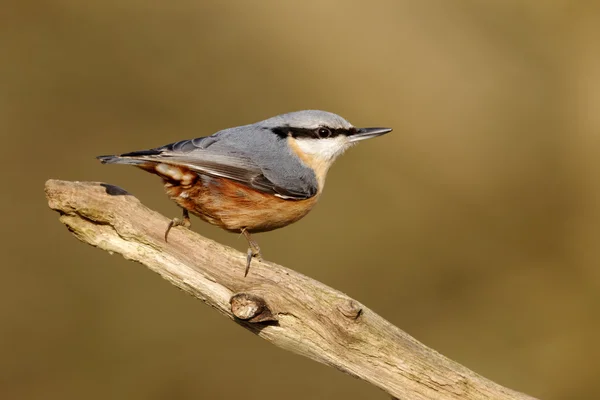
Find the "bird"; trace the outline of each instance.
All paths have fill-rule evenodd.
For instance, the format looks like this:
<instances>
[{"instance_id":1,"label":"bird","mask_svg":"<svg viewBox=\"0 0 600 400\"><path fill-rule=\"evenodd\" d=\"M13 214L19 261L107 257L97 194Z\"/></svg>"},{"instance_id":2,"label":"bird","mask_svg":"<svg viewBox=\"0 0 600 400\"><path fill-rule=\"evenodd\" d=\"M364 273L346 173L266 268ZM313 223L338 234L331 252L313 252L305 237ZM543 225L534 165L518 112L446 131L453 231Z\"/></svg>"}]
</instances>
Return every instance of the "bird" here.
<instances>
[{"instance_id":1,"label":"bird","mask_svg":"<svg viewBox=\"0 0 600 400\"><path fill-rule=\"evenodd\" d=\"M135 166L162 178L167 195L184 210L181 218L175 218L170 221L163 236L166 242L172 228L179 226L189 228L191 224L189 212L209 223L227 231L241 233L248 243L244 276L247 276L252 258L262 259L261 249L251 234L269 231L284 227L301 219L312 209L322 194L327 173L338 156L360 141L387 134L392 128L356 128L344 118L331 112L316 110L303 110L278 115L256 123L225 129L208 136L175 142L160 147L114 155L97 156L102 164L126 164Z\"/></svg>"}]
</instances>

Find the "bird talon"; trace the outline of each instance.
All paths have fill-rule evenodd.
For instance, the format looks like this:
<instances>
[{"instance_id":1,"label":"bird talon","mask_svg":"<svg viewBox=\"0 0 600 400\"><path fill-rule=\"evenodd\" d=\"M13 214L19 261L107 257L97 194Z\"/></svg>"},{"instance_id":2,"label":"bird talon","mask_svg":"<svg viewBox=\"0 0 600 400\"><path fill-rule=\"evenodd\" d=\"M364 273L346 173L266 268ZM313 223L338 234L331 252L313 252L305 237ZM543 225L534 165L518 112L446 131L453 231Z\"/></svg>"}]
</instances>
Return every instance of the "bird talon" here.
<instances>
[{"instance_id":1,"label":"bird talon","mask_svg":"<svg viewBox=\"0 0 600 400\"><path fill-rule=\"evenodd\" d=\"M170 231L173 227L181 226L186 228L190 228L191 226L191 222L188 211L185 208L183 211L183 218L181 219L177 218L173 218L169 223L165 232L164 238L166 243L167 241L168 243L168 235Z\"/></svg>"},{"instance_id":2,"label":"bird talon","mask_svg":"<svg viewBox=\"0 0 600 400\"><path fill-rule=\"evenodd\" d=\"M245 277L246 277L249 271L250 265L253 257L253 253L251 248L248 248L247 254L246 265L244 276Z\"/></svg>"},{"instance_id":3,"label":"bird talon","mask_svg":"<svg viewBox=\"0 0 600 400\"><path fill-rule=\"evenodd\" d=\"M260 261L263 260L260 248L256 242L252 238L249 232L245 228L240 231L244 235L248 242L249 247L247 251L246 266L245 272L244 276L246 277L248 273L252 258L256 258Z\"/></svg>"},{"instance_id":4,"label":"bird talon","mask_svg":"<svg viewBox=\"0 0 600 400\"><path fill-rule=\"evenodd\" d=\"M252 259L255 258L260 261L264 260L263 259L259 249L257 250L251 247L249 247L247 251L246 266L244 277L246 277L248 273Z\"/></svg>"}]
</instances>

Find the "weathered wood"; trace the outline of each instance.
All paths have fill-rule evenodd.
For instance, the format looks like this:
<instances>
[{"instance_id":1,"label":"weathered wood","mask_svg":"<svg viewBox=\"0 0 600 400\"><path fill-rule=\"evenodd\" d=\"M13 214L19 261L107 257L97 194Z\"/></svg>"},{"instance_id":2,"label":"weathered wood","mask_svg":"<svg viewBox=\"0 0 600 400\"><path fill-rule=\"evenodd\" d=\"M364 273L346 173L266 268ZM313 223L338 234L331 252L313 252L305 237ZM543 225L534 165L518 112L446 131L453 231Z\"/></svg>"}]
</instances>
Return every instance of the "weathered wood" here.
<instances>
[{"instance_id":1,"label":"weathered wood","mask_svg":"<svg viewBox=\"0 0 600 400\"><path fill-rule=\"evenodd\" d=\"M278 346L328 365L373 384L399 399L533 399L528 396L503 387L482 377L422 344L357 301L321 283L274 263L253 260L248 276L244 277L245 254L219 244L184 228L176 228L171 231L168 244L163 237L169 219L143 206L134 196L115 186L97 183L50 180L46 184L46 193L50 207L61 214L60 219L78 239L107 251L119 253L128 259L140 262L178 287L186 291L266 340Z\"/></svg>"}]
</instances>

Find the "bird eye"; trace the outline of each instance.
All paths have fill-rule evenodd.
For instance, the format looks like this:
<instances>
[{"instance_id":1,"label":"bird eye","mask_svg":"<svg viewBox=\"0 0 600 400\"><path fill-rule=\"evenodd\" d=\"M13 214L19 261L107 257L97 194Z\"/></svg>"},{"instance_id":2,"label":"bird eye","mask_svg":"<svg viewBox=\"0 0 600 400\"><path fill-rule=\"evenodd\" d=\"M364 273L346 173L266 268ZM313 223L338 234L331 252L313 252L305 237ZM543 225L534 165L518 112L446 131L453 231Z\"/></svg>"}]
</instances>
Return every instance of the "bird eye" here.
<instances>
[{"instance_id":1,"label":"bird eye","mask_svg":"<svg viewBox=\"0 0 600 400\"><path fill-rule=\"evenodd\" d=\"M329 138L332 134L331 130L325 127L322 127L317 129L317 134L319 138Z\"/></svg>"}]
</instances>

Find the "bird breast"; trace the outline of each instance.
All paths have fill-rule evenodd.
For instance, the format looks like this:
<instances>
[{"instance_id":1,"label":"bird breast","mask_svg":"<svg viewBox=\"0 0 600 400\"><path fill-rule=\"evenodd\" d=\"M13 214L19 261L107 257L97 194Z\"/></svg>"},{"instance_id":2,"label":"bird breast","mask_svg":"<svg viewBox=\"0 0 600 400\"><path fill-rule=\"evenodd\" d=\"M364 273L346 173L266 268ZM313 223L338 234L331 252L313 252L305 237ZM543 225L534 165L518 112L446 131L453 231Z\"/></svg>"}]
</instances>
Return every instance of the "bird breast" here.
<instances>
[{"instance_id":1,"label":"bird breast","mask_svg":"<svg viewBox=\"0 0 600 400\"><path fill-rule=\"evenodd\" d=\"M309 212L317 201L319 195L303 200L287 200L279 198L273 195L254 190L244 185L225 178L217 178L198 174L178 168L182 172L174 174L186 178L188 173L196 177L184 186L183 180L165 180L165 189L170 198L181 206L207 222L230 231L238 231L245 229L251 233L269 231L283 227L299 220Z\"/></svg>"}]
</instances>

